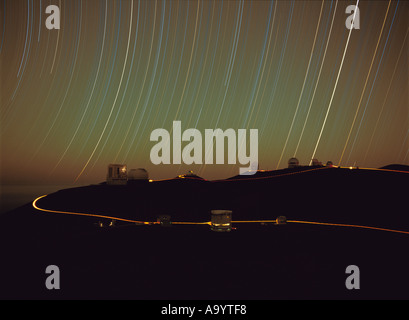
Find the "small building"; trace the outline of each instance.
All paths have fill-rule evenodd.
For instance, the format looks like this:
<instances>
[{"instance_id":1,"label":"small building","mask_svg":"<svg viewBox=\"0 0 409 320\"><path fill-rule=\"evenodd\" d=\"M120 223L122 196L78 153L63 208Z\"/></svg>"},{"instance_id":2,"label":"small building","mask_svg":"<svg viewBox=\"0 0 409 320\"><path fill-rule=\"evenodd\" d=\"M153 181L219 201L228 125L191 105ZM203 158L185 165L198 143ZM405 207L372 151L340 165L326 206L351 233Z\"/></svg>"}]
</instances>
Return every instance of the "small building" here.
<instances>
[{"instance_id":1,"label":"small building","mask_svg":"<svg viewBox=\"0 0 409 320\"><path fill-rule=\"evenodd\" d=\"M288 168L295 168L299 166L299 162L297 158L293 157L294 158L290 158L288 162Z\"/></svg>"},{"instance_id":2,"label":"small building","mask_svg":"<svg viewBox=\"0 0 409 320\"><path fill-rule=\"evenodd\" d=\"M127 169L126 165L120 164L110 164L108 167L107 180L107 184L110 185L126 185L127 183Z\"/></svg>"},{"instance_id":3,"label":"small building","mask_svg":"<svg viewBox=\"0 0 409 320\"><path fill-rule=\"evenodd\" d=\"M212 231L223 232L228 232L232 230L232 211L228 210L211 210L211 229Z\"/></svg>"},{"instance_id":4,"label":"small building","mask_svg":"<svg viewBox=\"0 0 409 320\"><path fill-rule=\"evenodd\" d=\"M327 161L326 166L329 167L333 167L333 162L331 161Z\"/></svg>"}]
</instances>

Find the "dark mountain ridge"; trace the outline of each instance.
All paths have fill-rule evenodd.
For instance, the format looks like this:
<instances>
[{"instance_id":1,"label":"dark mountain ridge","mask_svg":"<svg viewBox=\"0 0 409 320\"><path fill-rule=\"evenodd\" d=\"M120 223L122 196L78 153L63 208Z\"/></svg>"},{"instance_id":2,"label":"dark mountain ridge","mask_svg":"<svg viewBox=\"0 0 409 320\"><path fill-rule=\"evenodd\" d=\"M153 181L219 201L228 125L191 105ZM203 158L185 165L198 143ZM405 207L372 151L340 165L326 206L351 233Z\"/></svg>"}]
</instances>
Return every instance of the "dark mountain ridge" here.
<instances>
[{"instance_id":1,"label":"dark mountain ridge","mask_svg":"<svg viewBox=\"0 0 409 320\"><path fill-rule=\"evenodd\" d=\"M140 225L118 221L116 227L98 228L97 223L101 220L106 227L113 219L69 214L73 212L111 216L134 220L155 221L159 215L170 215L172 221L209 221L212 209L228 209L233 211L233 221L241 220L272 219L285 215L287 219L364 225L409 231L406 188L409 178L407 173L385 170L312 167L278 172L260 172L245 179L232 179L216 181L183 178L121 186L97 185L61 190L37 201L38 208L67 212L59 213L39 211L29 204L1 216L0 225L0 248L3 258L0 267L0 298L101 299L369 299L409 299L409 259L406 253L409 243L408 234L357 228L289 223L285 225L250 223L234 223L232 232L211 232L209 225ZM348 290L345 286L345 268L351 264L359 266L362 276L361 290ZM48 265L57 265L61 271L61 290L46 290L44 283L46 278L45 269Z\"/></svg>"}]
</instances>

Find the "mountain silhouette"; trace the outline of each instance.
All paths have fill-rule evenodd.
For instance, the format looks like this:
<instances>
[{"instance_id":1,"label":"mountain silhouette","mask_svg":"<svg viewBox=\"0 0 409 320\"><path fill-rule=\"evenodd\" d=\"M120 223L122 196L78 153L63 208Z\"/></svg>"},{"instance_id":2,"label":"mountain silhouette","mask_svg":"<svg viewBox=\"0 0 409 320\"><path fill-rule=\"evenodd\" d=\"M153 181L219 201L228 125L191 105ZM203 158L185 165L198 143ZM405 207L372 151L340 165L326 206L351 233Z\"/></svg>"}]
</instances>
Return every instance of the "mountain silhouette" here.
<instances>
[{"instance_id":1,"label":"mountain silhouette","mask_svg":"<svg viewBox=\"0 0 409 320\"><path fill-rule=\"evenodd\" d=\"M409 174L391 169L379 170L322 167L318 166L258 172L254 175L214 181L185 177L160 181L135 183L127 186L112 186L104 184L62 190L36 201L39 208L67 213L44 212L34 209L31 203L0 216L0 241L3 259L0 266L1 296L5 298L117 298L150 299L367 299L407 299L409 280L408 235L385 231L326 225L255 223L234 223L245 220L273 220L282 215L290 221L306 221L378 227L386 229L409 231L409 214L407 210L407 190L403 187L409 184ZM232 210L233 230L229 232L212 232L208 225L180 225L175 222L210 222L210 211L215 209ZM64 280L60 292L46 290L44 270L50 263L59 266ZM345 268L352 264L360 267L363 279L361 289L351 292L345 288ZM112 218L100 218L106 216L132 220L155 222L162 215L170 216L172 224L168 228L117 221L116 226L101 228L97 225L109 226ZM98 216L73 215L68 213L86 213Z\"/></svg>"},{"instance_id":2,"label":"mountain silhouette","mask_svg":"<svg viewBox=\"0 0 409 320\"><path fill-rule=\"evenodd\" d=\"M392 170L403 171L408 171L409 173L409 167L408 165L396 164L392 164L379 168L382 169Z\"/></svg>"}]
</instances>

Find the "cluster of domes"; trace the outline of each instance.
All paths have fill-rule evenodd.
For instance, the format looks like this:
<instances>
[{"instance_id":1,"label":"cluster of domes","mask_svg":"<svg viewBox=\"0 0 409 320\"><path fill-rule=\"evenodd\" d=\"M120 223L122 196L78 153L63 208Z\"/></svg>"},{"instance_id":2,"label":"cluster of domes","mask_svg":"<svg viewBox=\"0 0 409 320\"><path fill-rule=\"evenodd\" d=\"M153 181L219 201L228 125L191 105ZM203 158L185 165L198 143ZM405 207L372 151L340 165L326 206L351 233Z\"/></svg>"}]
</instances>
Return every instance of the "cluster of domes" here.
<instances>
[{"instance_id":1,"label":"cluster of domes","mask_svg":"<svg viewBox=\"0 0 409 320\"><path fill-rule=\"evenodd\" d=\"M295 168L300 166L299 161L297 158L293 157L288 160L288 168ZM310 165L313 166L323 166L321 162L318 159L314 158L313 160L312 158ZM327 161L326 166L329 167L333 167L333 162L331 161Z\"/></svg>"}]
</instances>

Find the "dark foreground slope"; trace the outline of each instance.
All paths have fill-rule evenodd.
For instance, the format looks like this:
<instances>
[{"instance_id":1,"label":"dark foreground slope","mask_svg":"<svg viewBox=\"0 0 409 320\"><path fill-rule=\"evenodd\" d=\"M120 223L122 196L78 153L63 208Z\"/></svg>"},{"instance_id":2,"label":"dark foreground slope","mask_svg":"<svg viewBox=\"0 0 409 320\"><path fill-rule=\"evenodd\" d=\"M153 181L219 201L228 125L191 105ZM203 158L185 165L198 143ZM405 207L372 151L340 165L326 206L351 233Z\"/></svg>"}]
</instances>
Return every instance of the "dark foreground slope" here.
<instances>
[{"instance_id":1,"label":"dark foreground slope","mask_svg":"<svg viewBox=\"0 0 409 320\"><path fill-rule=\"evenodd\" d=\"M211 232L208 225L174 225L170 226L124 224L111 228L98 228L93 225L102 218L40 212L35 210L30 204L1 217L0 228L1 234L0 297L5 298L125 298L148 299L277 299L399 298L409 299L409 258L407 254L409 235L368 229L290 223L286 225L234 224L238 229L228 233ZM279 172L260 172L249 180L234 180L213 182L185 179L149 183L126 187L94 186L63 190L38 201L38 207L52 210L91 213L137 220L156 221L157 215L169 214L173 221L209 221L211 209L233 209L233 220L275 219L278 215L285 215L287 219L367 225L409 231L409 219L407 205L408 174L388 171L329 169L324 168L297 173L286 170ZM44 284L47 276L44 271L48 265L58 265L61 273L61 290L47 290ZM345 286L347 265L357 265L361 270L360 290L348 290Z\"/></svg>"}]
</instances>

